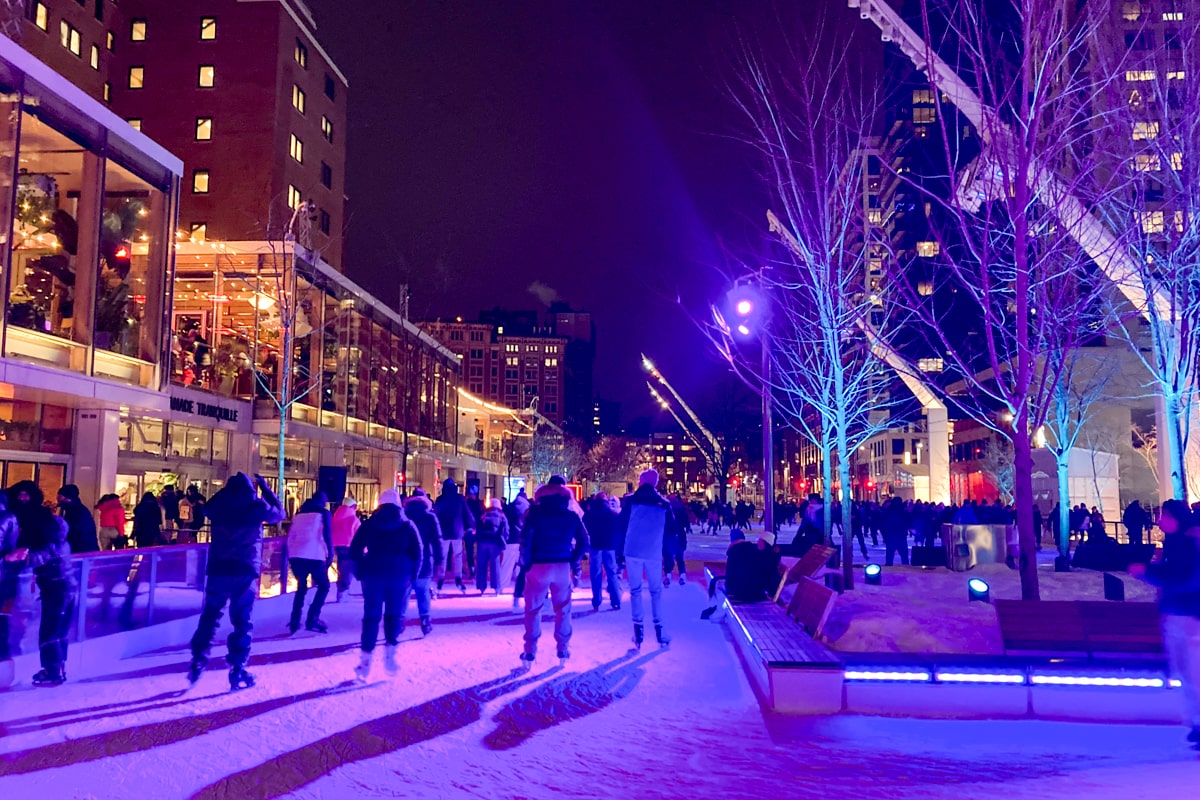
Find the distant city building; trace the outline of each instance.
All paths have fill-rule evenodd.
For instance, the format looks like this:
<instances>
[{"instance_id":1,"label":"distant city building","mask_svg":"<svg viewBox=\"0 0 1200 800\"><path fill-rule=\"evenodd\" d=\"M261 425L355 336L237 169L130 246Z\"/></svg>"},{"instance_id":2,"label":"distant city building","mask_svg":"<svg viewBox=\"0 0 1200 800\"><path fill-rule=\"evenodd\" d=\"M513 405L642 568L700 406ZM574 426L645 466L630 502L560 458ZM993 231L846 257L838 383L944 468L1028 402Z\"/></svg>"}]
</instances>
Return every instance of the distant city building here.
<instances>
[{"instance_id":1,"label":"distant city building","mask_svg":"<svg viewBox=\"0 0 1200 800\"><path fill-rule=\"evenodd\" d=\"M623 431L620 422L621 403L597 398L593 404L593 417L592 421L593 433L594 437L622 435Z\"/></svg>"},{"instance_id":2,"label":"distant city building","mask_svg":"<svg viewBox=\"0 0 1200 800\"><path fill-rule=\"evenodd\" d=\"M686 495L703 495L711 484L706 461L700 450L683 433L652 433L650 440L651 461L654 467L660 474L660 488L670 493L681 492Z\"/></svg>"}]
</instances>

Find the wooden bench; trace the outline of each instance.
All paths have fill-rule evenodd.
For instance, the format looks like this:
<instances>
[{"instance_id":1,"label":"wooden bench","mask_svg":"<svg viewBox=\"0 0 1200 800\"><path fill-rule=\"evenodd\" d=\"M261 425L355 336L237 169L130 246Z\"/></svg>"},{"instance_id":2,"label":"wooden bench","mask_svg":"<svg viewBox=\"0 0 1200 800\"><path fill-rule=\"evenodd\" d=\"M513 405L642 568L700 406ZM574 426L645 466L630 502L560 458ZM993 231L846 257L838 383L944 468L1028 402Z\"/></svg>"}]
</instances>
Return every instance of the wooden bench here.
<instances>
[{"instance_id":1,"label":"wooden bench","mask_svg":"<svg viewBox=\"0 0 1200 800\"><path fill-rule=\"evenodd\" d=\"M835 547L823 545L814 545L785 572L772 598L773 601L778 602L786 586L799 582L802 578L813 578L822 570L835 552Z\"/></svg>"},{"instance_id":2,"label":"wooden bench","mask_svg":"<svg viewBox=\"0 0 1200 800\"><path fill-rule=\"evenodd\" d=\"M1153 603L1132 603L1101 601L1025 601L997 600L995 604L1006 654L1017 654L1097 658L1135 656L1161 658L1164 653L1157 609Z\"/></svg>"}]
</instances>

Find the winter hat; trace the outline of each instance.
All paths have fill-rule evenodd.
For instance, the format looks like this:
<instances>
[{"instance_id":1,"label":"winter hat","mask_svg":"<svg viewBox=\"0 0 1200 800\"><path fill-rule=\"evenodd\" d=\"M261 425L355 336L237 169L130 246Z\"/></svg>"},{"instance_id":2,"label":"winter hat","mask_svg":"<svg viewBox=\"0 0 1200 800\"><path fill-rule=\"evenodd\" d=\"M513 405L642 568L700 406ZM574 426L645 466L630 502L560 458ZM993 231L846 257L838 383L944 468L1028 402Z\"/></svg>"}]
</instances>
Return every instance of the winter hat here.
<instances>
[{"instance_id":1,"label":"winter hat","mask_svg":"<svg viewBox=\"0 0 1200 800\"><path fill-rule=\"evenodd\" d=\"M413 491L412 496L417 497L429 497L423 488L417 488Z\"/></svg>"},{"instance_id":2,"label":"winter hat","mask_svg":"<svg viewBox=\"0 0 1200 800\"><path fill-rule=\"evenodd\" d=\"M398 492L394 489L387 489L380 493L378 503L380 507L389 504L396 506L401 506L401 501Z\"/></svg>"},{"instance_id":3,"label":"winter hat","mask_svg":"<svg viewBox=\"0 0 1200 800\"><path fill-rule=\"evenodd\" d=\"M656 487L659 481L659 474L656 469L650 468L640 473L639 478L639 485L648 485L652 487Z\"/></svg>"},{"instance_id":4,"label":"winter hat","mask_svg":"<svg viewBox=\"0 0 1200 800\"><path fill-rule=\"evenodd\" d=\"M356 501L354 497L348 494L344 499L342 505L350 507L356 507Z\"/></svg>"},{"instance_id":5,"label":"winter hat","mask_svg":"<svg viewBox=\"0 0 1200 800\"><path fill-rule=\"evenodd\" d=\"M502 510L502 504L499 498L493 498L488 501L488 508L495 510Z\"/></svg>"},{"instance_id":6,"label":"winter hat","mask_svg":"<svg viewBox=\"0 0 1200 800\"><path fill-rule=\"evenodd\" d=\"M453 479L448 478L443 481L442 488L443 493L457 493L458 489L457 485Z\"/></svg>"},{"instance_id":7,"label":"winter hat","mask_svg":"<svg viewBox=\"0 0 1200 800\"><path fill-rule=\"evenodd\" d=\"M70 484L66 484L59 490L58 494L71 500L79 500L80 496L80 490L76 485Z\"/></svg>"},{"instance_id":8,"label":"winter hat","mask_svg":"<svg viewBox=\"0 0 1200 800\"><path fill-rule=\"evenodd\" d=\"M733 528L730 533L730 539L731 543L740 541L744 541L746 539L745 534L741 529Z\"/></svg>"},{"instance_id":9,"label":"winter hat","mask_svg":"<svg viewBox=\"0 0 1200 800\"><path fill-rule=\"evenodd\" d=\"M551 476L548 482L549 485L560 485L565 486L567 482L564 476L556 474Z\"/></svg>"}]
</instances>

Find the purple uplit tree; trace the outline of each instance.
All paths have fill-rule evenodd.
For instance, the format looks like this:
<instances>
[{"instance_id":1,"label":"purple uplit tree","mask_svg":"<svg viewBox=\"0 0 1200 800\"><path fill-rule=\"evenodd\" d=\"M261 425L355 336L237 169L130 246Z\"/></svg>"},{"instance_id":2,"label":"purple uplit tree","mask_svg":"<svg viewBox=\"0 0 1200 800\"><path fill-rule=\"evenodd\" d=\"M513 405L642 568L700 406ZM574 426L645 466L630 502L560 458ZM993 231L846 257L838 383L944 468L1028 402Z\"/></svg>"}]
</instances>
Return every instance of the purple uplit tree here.
<instances>
[{"instance_id":1,"label":"purple uplit tree","mask_svg":"<svg viewBox=\"0 0 1200 800\"><path fill-rule=\"evenodd\" d=\"M812 441L822 454L826 541L830 536L832 488L836 483L846 526L842 540L843 579L847 588L853 588L853 549L849 532L852 486L851 463L861 444L897 423L891 412L901 400L888 391L895 373L876 353L887 346L898 315L890 308L887 285L872 283L872 264L889 258L890 243L879 222L868 219L864 190L868 160L864 149L875 126L876 95L872 78L848 58L849 49L834 40L832 19L809 26L805 34L774 50L772 59L746 45L742 50L739 74L731 93L748 131L747 138L761 158L761 178L771 200L768 222L774 241L750 282L770 311L760 338L768 356L760 362L740 357L733 346L738 326L727 336L717 337L729 362L751 385L770 394L785 423Z\"/></svg>"},{"instance_id":2,"label":"purple uplit tree","mask_svg":"<svg viewBox=\"0 0 1200 800\"><path fill-rule=\"evenodd\" d=\"M936 131L943 174L894 176L929 205L929 228L935 240L925 255L934 292L922 292L909 271L896 271L891 281L941 347L966 388L959 402L1013 445L1014 495L1019 533L1022 597L1039 598L1032 482L1034 438L1069 381L1074 354L1095 331L1096 289L1095 244L1081 239L1080 200L1093 203L1117 190L1109 176L1098 167L1088 145L1093 132L1107 121L1092 99L1104 81L1080 67L1100 20L1098 7L1072 16L1056 5L1035 0L949 3L922 0L919 13L925 64L935 60L925 42L939 43L941 64L926 69L932 90ZM962 134L967 118L973 124L970 139ZM967 314L974 320L965 332L960 320Z\"/></svg>"}]
</instances>

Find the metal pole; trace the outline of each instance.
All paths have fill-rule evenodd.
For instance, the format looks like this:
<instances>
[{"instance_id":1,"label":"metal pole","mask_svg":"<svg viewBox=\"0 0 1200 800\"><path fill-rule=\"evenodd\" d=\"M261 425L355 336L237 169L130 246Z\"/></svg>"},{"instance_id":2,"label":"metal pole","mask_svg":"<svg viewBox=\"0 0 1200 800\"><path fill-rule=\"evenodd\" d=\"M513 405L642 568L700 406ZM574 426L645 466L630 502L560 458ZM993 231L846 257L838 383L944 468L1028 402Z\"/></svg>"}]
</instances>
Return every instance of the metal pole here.
<instances>
[{"instance_id":1,"label":"metal pole","mask_svg":"<svg viewBox=\"0 0 1200 800\"><path fill-rule=\"evenodd\" d=\"M763 451L764 461L763 478L764 500L763 521L764 531L774 534L775 529L774 520L774 495L772 414L769 340L764 330L761 337L763 388L762 394L763 404Z\"/></svg>"}]
</instances>

